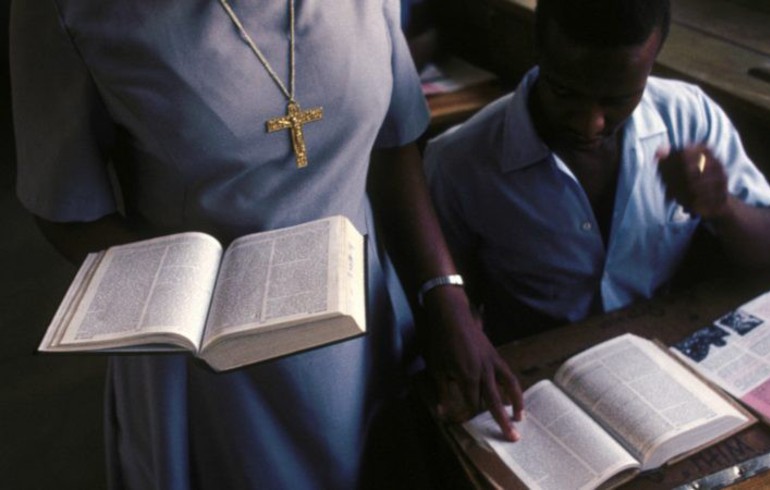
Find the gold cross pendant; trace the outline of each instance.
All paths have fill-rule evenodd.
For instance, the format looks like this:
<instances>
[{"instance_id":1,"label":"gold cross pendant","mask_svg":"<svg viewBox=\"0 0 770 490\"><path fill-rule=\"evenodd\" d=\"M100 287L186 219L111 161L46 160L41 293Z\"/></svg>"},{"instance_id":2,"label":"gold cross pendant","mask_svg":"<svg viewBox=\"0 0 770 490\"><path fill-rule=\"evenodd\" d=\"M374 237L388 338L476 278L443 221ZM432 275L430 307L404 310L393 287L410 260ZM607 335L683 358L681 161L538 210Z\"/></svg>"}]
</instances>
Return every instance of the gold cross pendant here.
<instances>
[{"instance_id":1,"label":"gold cross pendant","mask_svg":"<svg viewBox=\"0 0 770 490\"><path fill-rule=\"evenodd\" d=\"M308 162L306 147L304 140L302 125L307 123L316 121L322 119L323 115L323 107L313 108L303 112L295 101L290 101L287 105L287 115L271 119L266 122L267 133L290 128L293 151L298 169L307 166Z\"/></svg>"}]
</instances>

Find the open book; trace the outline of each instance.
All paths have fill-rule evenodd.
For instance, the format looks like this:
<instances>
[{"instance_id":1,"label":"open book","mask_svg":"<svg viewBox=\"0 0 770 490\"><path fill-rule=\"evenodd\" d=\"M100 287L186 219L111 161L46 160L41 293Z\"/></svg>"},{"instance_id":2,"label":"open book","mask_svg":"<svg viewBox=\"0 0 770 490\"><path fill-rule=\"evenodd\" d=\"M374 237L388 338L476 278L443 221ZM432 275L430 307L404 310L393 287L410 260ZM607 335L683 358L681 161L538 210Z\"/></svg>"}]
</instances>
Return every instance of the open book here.
<instances>
[{"instance_id":1,"label":"open book","mask_svg":"<svg viewBox=\"0 0 770 490\"><path fill-rule=\"evenodd\" d=\"M87 257L69 288L38 349L47 352L115 352L190 351L217 370L225 370L285 355L363 334L365 330L365 275L364 238L345 217L336 216L287 228L244 236L232 242L226 250L212 236L197 232L182 233L113 247Z\"/></svg>"},{"instance_id":2,"label":"open book","mask_svg":"<svg viewBox=\"0 0 770 490\"><path fill-rule=\"evenodd\" d=\"M712 324L697 331L672 347L672 351L680 357L703 376L738 399L750 408L763 420L770 423L770 291L725 314Z\"/></svg>"},{"instance_id":3,"label":"open book","mask_svg":"<svg viewBox=\"0 0 770 490\"><path fill-rule=\"evenodd\" d=\"M462 425L476 442L493 452L525 486L535 489L579 489L610 488L630 479L639 472L656 468L679 459L731 435L755 421L748 413L702 381L656 343L630 334L626 334L595 346L567 360L558 370L553 381L543 380L524 392L526 419L516 425L522 437L517 443L506 442L490 414L486 412ZM480 470L493 482L494 477L481 460Z\"/></svg>"}]
</instances>

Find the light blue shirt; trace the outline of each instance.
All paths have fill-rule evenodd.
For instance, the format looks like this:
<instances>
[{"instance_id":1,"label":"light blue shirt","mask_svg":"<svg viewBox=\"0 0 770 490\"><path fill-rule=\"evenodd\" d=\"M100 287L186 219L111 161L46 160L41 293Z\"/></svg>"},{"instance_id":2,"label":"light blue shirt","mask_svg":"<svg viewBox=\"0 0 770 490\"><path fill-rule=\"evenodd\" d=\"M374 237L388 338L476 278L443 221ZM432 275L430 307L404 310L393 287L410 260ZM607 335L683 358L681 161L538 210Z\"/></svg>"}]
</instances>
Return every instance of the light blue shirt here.
<instances>
[{"instance_id":1,"label":"light blue shirt","mask_svg":"<svg viewBox=\"0 0 770 490\"><path fill-rule=\"evenodd\" d=\"M486 298L486 308L505 308L488 301L504 302L513 298L553 318L575 322L595 311L608 311L628 305L632 301L653 296L670 278L681 262L701 219L686 213L678 203L668 198L658 173L657 149L664 147L679 148L699 143L707 145L726 168L730 193L752 205L770 206L770 186L745 153L737 133L724 112L697 87L679 82L650 77L642 100L624 126L622 158L609 239L606 248L586 193L568 168L536 134L526 103L539 71L535 67L525 77L515 92L495 101L463 125L455 127L430 142L426 150L425 163L431 191L450 246L461 259L474 258L494 299Z\"/></svg>"}]
</instances>

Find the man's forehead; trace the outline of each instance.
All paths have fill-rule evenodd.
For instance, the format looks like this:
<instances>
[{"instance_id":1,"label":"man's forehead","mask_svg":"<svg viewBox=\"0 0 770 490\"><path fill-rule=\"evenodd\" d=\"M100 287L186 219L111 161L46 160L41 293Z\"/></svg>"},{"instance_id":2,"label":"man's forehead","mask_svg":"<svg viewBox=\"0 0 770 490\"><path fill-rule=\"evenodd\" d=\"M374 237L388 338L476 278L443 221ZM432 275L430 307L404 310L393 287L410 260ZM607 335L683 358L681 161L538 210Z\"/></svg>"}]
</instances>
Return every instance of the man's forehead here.
<instances>
[{"instance_id":1,"label":"man's forehead","mask_svg":"<svg viewBox=\"0 0 770 490\"><path fill-rule=\"evenodd\" d=\"M558 79L562 84L572 80L576 82L595 83L606 79L610 83L621 83L638 77L646 78L657 53L660 41L660 32L657 28L641 45L600 47L580 44L569 38L555 21L550 21L542 43L538 52L539 64L547 76Z\"/></svg>"},{"instance_id":2,"label":"man's forehead","mask_svg":"<svg viewBox=\"0 0 770 490\"><path fill-rule=\"evenodd\" d=\"M648 44L652 44L656 51L659 50L662 39L662 35L661 26L654 27L645 39L636 43L621 42L613 43L603 39L602 43L590 41L582 41L574 37L569 35L555 19L549 18L545 24L543 35L541 39L542 44L537 46L538 51L547 51L560 50L565 48L569 48L576 52L595 52L600 53L615 50L624 50L632 51L636 48L640 48Z\"/></svg>"}]
</instances>

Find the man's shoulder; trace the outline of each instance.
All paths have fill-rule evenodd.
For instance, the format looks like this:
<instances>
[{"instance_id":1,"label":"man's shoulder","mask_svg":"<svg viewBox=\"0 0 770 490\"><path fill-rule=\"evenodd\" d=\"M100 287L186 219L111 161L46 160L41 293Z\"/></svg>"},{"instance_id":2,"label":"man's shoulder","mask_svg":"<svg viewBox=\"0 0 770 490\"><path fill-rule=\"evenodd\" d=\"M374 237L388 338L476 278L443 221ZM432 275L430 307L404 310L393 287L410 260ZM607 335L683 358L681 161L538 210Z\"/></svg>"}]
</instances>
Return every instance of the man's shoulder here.
<instances>
[{"instance_id":1,"label":"man's shoulder","mask_svg":"<svg viewBox=\"0 0 770 490\"><path fill-rule=\"evenodd\" d=\"M655 77L649 77L645 92L635 117L639 122L650 127L661 127L659 124L668 129L671 137L678 134L685 135L694 138L707 132L710 119L709 114L722 114L717 104L710 99L701 88L696 85L682 81Z\"/></svg>"},{"instance_id":2,"label":"man's shoulder","mask_svg":"<svg viewBox=\"0 0 770 490\"><path fill-rule=\"evenodd\" d=\"M506 109L515 93L509 93L488 104L467 120L451 128L434 138L429 143L430 146L436 146L457 144L457 142L478 139L487 137L490 131L500 129L504 123Z\"/></svg>"},{"instance_id":3,"label":"man's shoulder","mask_svg":"<svg viewBox=\"0 0 770 490\"><path fill-rule=\"evenodd\" d=\"M506 112L514 93L509 93L492 102L462 123L449 129L429 141L425 153L426 165L437 165L439 161L442 167L455 166L457 162L495 159L501 150L502 136L505 126Z\"/></svg>"},{"instance_id":4,"label":"man's shoulder","mask_svg":"<svg viewBox=\"0 0 770 490\"><path fill-rule=\"evenodd\" d=\"M703 105L705 99L705 95L702 89L697 85L679 80L662 78L652 76L648 78L644 99L655 106L662 109L669 109L676 108L680 110L688 108L697 108Z\"/></svg>"}]
</instances>

